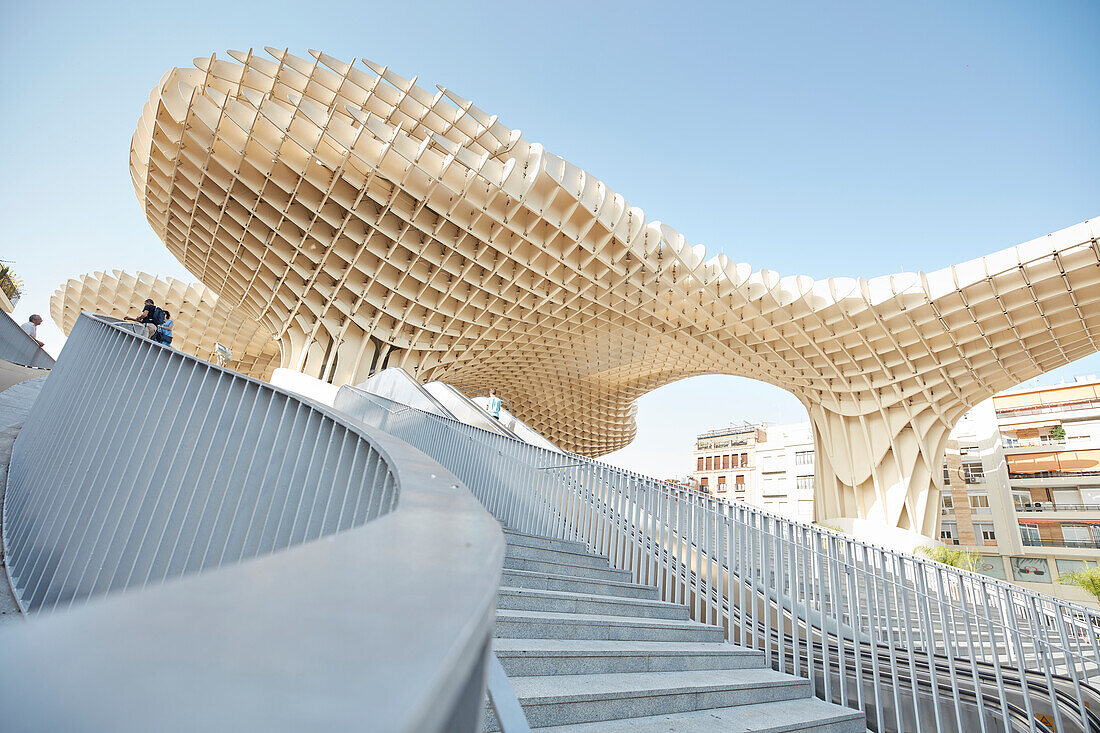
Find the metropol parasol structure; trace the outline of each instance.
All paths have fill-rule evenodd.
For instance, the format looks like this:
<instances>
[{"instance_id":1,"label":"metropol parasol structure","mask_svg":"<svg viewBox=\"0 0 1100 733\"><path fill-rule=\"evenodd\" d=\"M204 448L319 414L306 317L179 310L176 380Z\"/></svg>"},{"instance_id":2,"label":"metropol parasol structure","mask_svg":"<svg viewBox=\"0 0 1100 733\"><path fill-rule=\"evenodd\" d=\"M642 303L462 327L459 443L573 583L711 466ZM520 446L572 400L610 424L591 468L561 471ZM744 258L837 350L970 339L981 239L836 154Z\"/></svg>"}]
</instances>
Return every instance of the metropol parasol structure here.
<instances>
[{"instance_id":1,"label":"metropol parasol structure","mask_svg":"<svg viewBox=\"0 0 1100 733\"><path fill-rule=\"evenodd\" d=\"M656 388L690 376L715 373L750 377L790 390L806 407L812 421L817 459L816 518L862 518L932 535L938 520L937 475L948 433L965 411L989 395L1100 349L1100 226L1091 221L945 270L862 279L786 277L692 247L673 227L652 220L597 178L543 148L446 88L433 91L370 61L348 63L316 51L306 59L269 47L266 55L232 51L168 71L152 92L133 137L130 166L135 192L149 223L168 248L225 308L253 322L277 344L278 365L336 384L358 383L380 368L401 366L421 381L441 380L473 395L504 384L515 415L567 450L595 457L626 446L635 436L634 399Z\"/></svg>"}]
</instances>

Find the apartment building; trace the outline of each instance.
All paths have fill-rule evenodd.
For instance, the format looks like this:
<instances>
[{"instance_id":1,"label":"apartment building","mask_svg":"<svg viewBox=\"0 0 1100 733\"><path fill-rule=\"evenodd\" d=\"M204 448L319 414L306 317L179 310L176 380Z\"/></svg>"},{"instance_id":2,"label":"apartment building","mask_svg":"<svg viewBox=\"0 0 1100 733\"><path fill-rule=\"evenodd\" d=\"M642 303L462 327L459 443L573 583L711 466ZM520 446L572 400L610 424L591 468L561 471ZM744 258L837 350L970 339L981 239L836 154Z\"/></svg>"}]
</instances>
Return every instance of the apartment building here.
<instances>
[{"instance_id":1,"label":"apartment building","mask_svg":"<svg viewBox=\"0 0 1100 733\"><path fill-rule=\"evenodd\" d=\"M1038 388L1021 388L996 395L968 412L950 436L944 461L940 540L983 554L980 572L1070 599L1095 604L1095 600L1076 587L1057 582L1063 573L1097 565L1100 560L1100 383L1092 376L1067 385Z\"/></svg>"},{"instance_id":2,"label":"apartment building","mask_svg":"<svg viewBox=\"0 0 1100 733\"><path fill-rule=\"evenodd\" d=\"M692 475L700 490L725 500L745 500L751 480L752 469L756 467L755 454L756 445L766 440L766 426L744 423L736 426L709 431L698 436L695 444L694 453L696 468Z\"/></svg>"},{"instance_id":3,"label":"apartment building","mask_svg":"<svg viewBox=\"0 0 1100 733\"><path fill-rule=\"evenodd\" d=\"M696 465L692 477L699 489L727 501L742 501L778 514L806 521L813 521L814 481L814 446L809 423L781 426L745 423L737 426L710 431L697 437L694 453Z\"/></svg>"}]
</instances>

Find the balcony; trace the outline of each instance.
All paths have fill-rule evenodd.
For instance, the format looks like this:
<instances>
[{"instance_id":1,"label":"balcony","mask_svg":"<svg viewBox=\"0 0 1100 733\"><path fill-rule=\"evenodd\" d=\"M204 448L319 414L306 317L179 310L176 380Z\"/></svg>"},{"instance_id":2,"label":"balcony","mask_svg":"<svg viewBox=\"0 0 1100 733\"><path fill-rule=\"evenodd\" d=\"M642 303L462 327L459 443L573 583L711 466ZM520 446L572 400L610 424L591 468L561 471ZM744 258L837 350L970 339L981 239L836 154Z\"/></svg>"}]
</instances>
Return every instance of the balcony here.
<instances>
[{"instance_id":1,"label":"balcony","mask_svg":"<svg viewBox=\"0 0 1100 733\"><path fill-rule=\"evenodd\" d=\"M1045 540L1034 538L1022 537L1022 544L1027 547L1056 547L1086 549L1100 549L1100 541L1092 540Z\"/></svg>"},{"instance_id":2,"label":"balcony","mask_svg":"<svg viewBox=\"0 0 1100 733\"><path fill-rule=\"evenodd\" d=\"M1030 407L1011 409L996 410L996 416L998 420L1004 420L1053 412L1079 411L1100 409L1100 399L1093 399L1070 402L1055 403ZM1010 425L1005 428L1010 430Z\"/></svg>"},{"instance_id":3,"label":"balcony","mask_svg":"<svg viewBox=\"0 0 1100 733\"><path fill-rule=\"evenodd\" d=\"M1003 446L1006 454L1013 455L1021 453L1048 452L1056 452L1065 450L1093 448L1097 447L1098 440L1092 436L1073 436L1062 440L1038 439L1033 438L1019 439L1004 437ZM1008 430L1012 428L1004 428Z\"/></svg>"},{"instance_id":4,"label":"balcony","mask_svg":"<svg viewBox=\"0 0 1100 733\"><path fill-rule=\"evenodd\" d=\"M1016 506L1016 511L1023 513L1046 512L1063 512L1070 511L1074 512L1091 511L1100 511L1100 504L1055 504L1052 502L1035 502L1025 504L1021 506Z\"/></svg>"},{"instance_id":5,"label":"balcony","mask_svg":"<svg viewBox=\"0 0 1100 733\"><path fill-rule=\"evenodd\" d=\"M1027 480L1049 478L1077 478L1087 476L1100 476L1100 470L1062 471L1058 469L1053 471L1042 471L1031 473L1019 473L1009 472L1009 478L1012 480Z\"/></svg>"}]
</instances>

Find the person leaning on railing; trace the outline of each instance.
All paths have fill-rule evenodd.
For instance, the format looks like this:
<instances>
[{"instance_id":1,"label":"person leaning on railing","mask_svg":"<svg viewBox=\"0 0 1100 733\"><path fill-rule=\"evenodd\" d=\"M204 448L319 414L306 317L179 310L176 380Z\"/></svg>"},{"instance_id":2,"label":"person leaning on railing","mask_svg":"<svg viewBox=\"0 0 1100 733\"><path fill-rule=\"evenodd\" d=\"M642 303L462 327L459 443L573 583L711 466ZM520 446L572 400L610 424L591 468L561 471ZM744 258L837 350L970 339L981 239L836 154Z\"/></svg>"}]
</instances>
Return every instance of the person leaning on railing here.
<instances>
[{"instance_id":1,"label":"person leaning on railing","mask_svg":"<svg viewBox=\"0 0 1100 733\"><path fill-rule=\"evenodd\" d=\"M157 331L158 325L162 319L163 311L156 307L153 299L146 299L144 305L142 312L138 317L124 316L124 320L132 321L144 324L145 330L145 337L154 341Z\"/></svg>"},{"instance_id":2,"label":"person leaning on railing","mask_svg":"<svg viewBox=\"0 0 1100 733\"><path fill-rule=\"evenodd\" d=\"M37 314L32 314L27 322L21 326L22 330L38 343L39 347L44 347L46 344L37 338L37 326L41 325L43 321L42 317Z\"/></svg>"},{"instance_id":3,"label":"person leaning on railing","mask_svg":"<svg viewBox=\"0 0 1100 733\"><path fill-rule=\"evenodd\" d=\"M174 322L169 311L163 310L163 319L159 325L157 325L154 340L161 344L170 346L172 342Z\"/></svg>"}]
</instances>

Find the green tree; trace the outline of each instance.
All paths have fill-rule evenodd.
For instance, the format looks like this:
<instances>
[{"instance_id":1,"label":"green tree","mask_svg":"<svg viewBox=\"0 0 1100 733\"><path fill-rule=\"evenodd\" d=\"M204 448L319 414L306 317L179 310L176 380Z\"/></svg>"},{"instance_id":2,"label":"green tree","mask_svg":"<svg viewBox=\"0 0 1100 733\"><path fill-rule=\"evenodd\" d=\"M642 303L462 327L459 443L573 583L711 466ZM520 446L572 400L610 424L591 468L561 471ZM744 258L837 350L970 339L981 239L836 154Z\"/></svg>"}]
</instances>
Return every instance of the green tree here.
<instances>
[{"instance_id":1,"label":"green tree","mask_svg":"<svg viewBox=\"0 0 1100 733\"><path fill-rule=\"evenodd\" d=\"M1075 585L1081 588L1091 595L1100 603L1100 568L1093 567L1081 570L1060 574L1059 582L1066 584Z\"/></svg>"},{"instance_id":2,"label":"green tree","mask_svg":"<svg viewBox=\"0 0 1100 733\"><path fill-rule=\"evenodd\" d=\"M925 556L937 562L964 570L975 571L979 566L981 559L981 555L977 553L963 550L956 550L943 546L918 546L917 553Z\"/></svg>"},{"instance_id":3,"label":"green tree","mask_svg":"<svg viewBox=\"0 0 1100 733\"><path fill-rule=\"evenodd\" d=\"M1060 425L1054 425L1050 430L1050 437L1052 440L1061 441L1065 440L1066 436L1064 428Z\"/></svg>"}]
</instances>

